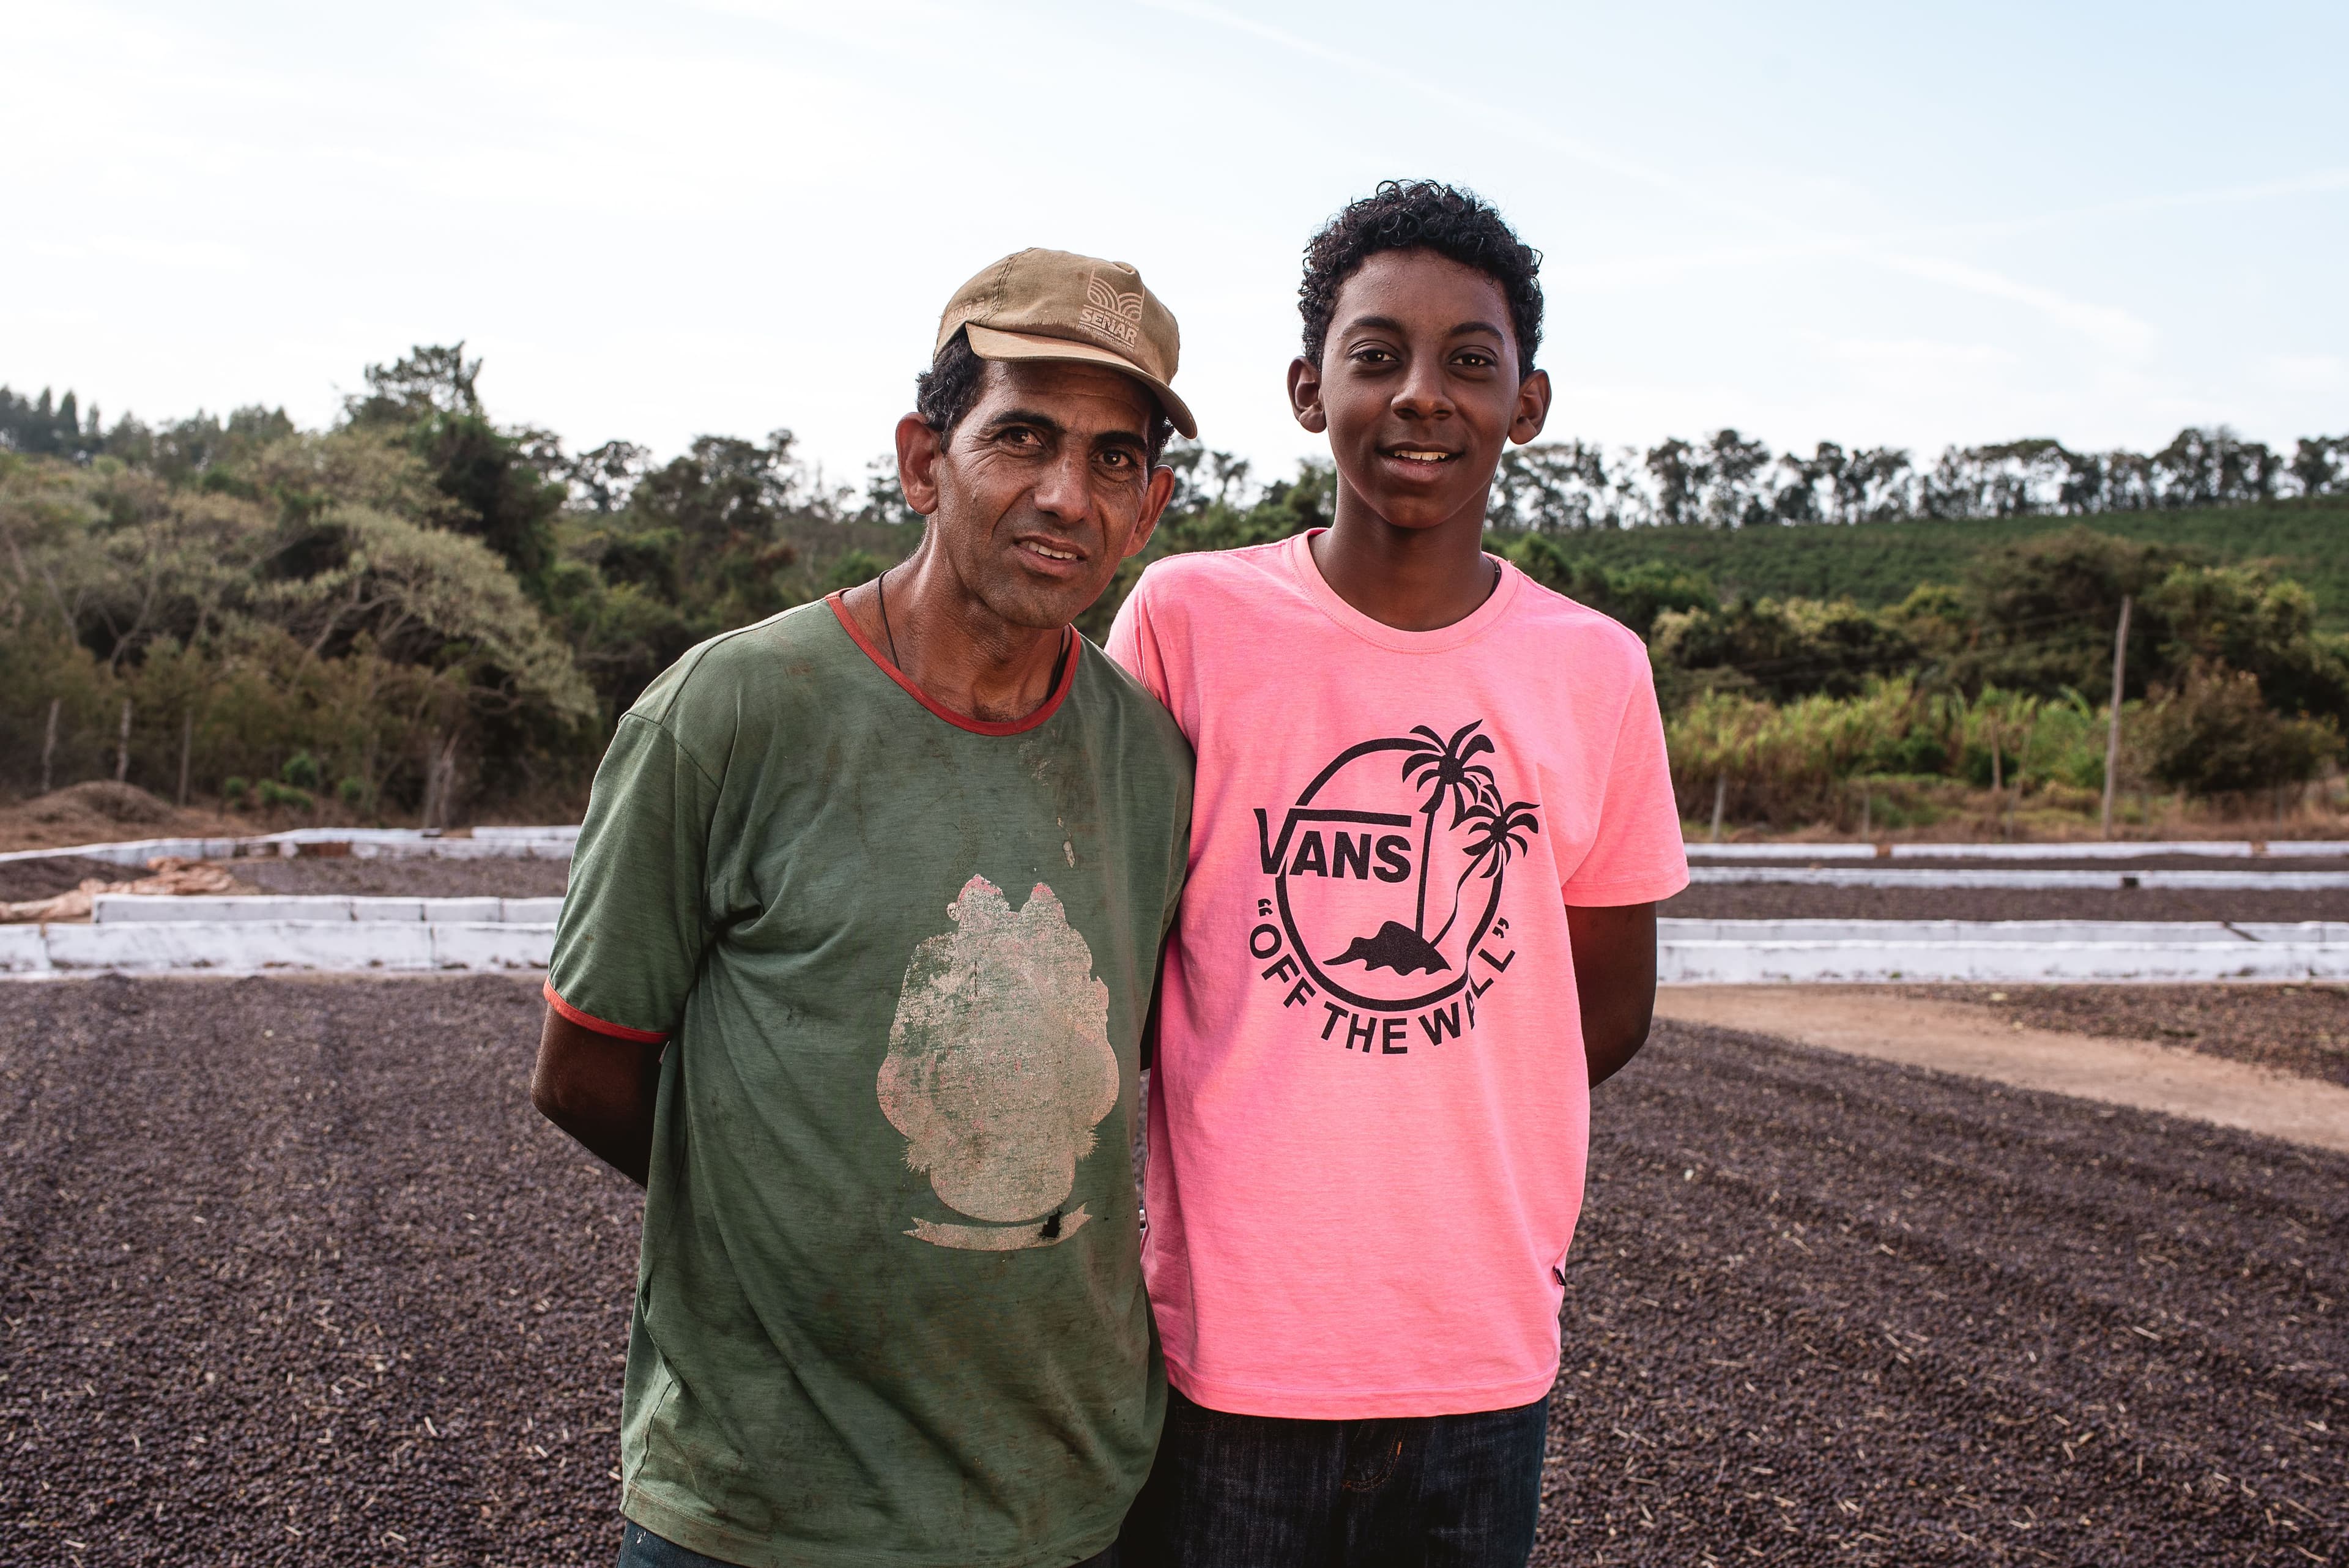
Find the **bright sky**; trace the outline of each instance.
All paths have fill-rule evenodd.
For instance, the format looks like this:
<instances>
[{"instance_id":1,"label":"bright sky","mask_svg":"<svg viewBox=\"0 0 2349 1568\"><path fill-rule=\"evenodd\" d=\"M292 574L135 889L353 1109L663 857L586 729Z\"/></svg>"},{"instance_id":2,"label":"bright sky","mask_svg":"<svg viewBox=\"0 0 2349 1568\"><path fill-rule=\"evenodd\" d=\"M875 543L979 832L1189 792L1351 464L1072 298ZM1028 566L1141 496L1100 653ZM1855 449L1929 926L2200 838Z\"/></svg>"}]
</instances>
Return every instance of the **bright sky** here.
<instances>
[{"instance_id":1,"label":"bright sky","mask_svg":"<svg viewBox=\"0 0 2349 1568\"><path fill-rule=\"evenodd\" d=\"M1031 244L1135 263L1183 323L1183 389L1209 441L1278 471L1319 445L1289 422L1282 393L1301 244L1329 213L1385 176L1436 175L1482 191L1546 254L1556 435L1640 443L1733 425L1781 449L1825 439L1920 448L2044 433L2085 445L2158 446L2185 422L2226 422L2268 441L2349 430L2348 6L2119 3L1491 5L902 4L154 5L0 1L9 232L0 249L0 380L26 392L47 384L149 419L259 401L323 423L367 362L460 337L488 362L481 386L496 417L554 428L575 449L623 436L670 452L694 434L790 429L841 478L885 448L949 292L991 258Z\"/></svg>"}]
</instances>

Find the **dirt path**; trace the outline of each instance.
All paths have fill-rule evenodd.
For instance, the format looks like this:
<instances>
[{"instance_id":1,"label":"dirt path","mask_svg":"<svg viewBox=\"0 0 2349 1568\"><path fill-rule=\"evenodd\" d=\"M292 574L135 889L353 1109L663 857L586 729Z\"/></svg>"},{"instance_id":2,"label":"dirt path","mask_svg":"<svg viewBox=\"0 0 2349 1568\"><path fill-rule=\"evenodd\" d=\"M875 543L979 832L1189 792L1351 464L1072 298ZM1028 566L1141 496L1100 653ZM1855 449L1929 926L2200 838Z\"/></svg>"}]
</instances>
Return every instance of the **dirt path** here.
<instances>
[{"instance_id":1,"label":"dirt path","mask_svg":"<svg viewBox=\"0 0 2349 1568\"><path fill-rule=\"evenodd\" d=\"M1659 1017L1775 1036L1840 1052L1992 1080L2011 1085L2166 1114L2349 1154L2349 1089L2173 1046L2026 1027L1965 1005L1868 986L1691 986L1664 988L1659 994Z\"/></svg>"}]
</instances>

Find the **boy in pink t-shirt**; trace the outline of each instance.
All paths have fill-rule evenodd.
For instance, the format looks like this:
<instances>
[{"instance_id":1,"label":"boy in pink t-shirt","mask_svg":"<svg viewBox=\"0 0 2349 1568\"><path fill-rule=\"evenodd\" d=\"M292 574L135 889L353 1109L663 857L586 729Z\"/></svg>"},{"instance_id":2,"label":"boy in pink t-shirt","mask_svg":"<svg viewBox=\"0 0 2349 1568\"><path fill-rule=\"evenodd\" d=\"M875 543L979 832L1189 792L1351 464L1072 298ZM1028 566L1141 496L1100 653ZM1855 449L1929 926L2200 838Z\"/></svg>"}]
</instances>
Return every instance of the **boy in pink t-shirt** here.
<instances>
[{"instance_id":1,"label":"boy in pink t-shirt","mask_svg":"<svg viewBox=\"0 0 2349 1568\"><path fill-rule=\"evenodd\" d=\"M1654 906L1688 881L1660 720L1643 647L1625 628L1537 585L1480 548L1489 486L1505 443L1540 433L1551 389L1533 363L1541 321L1538 258L1476 197L1439 184L1390 184L1339 214L1308 248L1304 347L1288 379L1299 423L1329 435L1339 476L1332 527L1253 549L1169 558L1149 568L1115 621L1108 649L1171 709L1198 754L1189 881L1165 961L1149 1125L1144 1264L1174 1391L1155 1470L1123 1538L1135 1558L1224 1568L1381 1561L1521 1565L1533 1541L1566 1256L1582 1196L1591 1087L1622 1066L1647 1036L1656 977Z\"/></svg>"}]
</instances>

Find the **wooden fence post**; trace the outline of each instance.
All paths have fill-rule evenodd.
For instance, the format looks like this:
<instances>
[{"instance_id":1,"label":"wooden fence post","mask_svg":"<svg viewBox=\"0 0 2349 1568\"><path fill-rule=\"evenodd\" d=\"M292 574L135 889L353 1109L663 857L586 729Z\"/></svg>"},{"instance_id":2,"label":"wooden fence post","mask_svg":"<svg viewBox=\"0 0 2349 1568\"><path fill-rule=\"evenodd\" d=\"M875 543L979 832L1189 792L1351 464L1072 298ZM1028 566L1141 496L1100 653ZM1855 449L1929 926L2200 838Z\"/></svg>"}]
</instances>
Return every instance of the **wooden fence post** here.
<instances>
[{"instance_id":1,"label":"wooden fence post","mask_svg":"<svg viewBox=\"0 0 2349 1568\"><path fill-rule=\"evenodd\" d=\"M42 753L41 793L45 794L50 792L53 786L52 763L57 742L62 698L53 697L48 711L44 746Z\"/></svg>"},{"instance_id":2,"label":"wooden fence post","mask_svg":"<svg viewBox=\"0 0 2349 1568\"><path fill-rule=\"evenodd\" d=\"M2109 841L2112 836L2112 822L2119 754L2127 640L2132 608L2131 597L2124 595L2115 639L2107 742L2102 805L2102 836Z\"/></svg>"}]
</instances>

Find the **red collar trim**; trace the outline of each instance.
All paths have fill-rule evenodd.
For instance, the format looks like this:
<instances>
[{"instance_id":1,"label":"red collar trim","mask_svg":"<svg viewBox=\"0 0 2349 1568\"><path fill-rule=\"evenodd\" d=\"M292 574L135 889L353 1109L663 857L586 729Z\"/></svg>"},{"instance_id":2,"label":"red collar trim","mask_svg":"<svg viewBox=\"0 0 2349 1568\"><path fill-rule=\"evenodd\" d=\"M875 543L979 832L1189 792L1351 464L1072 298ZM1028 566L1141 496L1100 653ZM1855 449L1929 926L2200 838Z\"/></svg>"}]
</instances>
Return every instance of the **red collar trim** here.
<instances>
[{"instance_id":1,"label":"red collar trim","mask_svg":"<svg viewBox=\"0 0 2349 1568\"><path fill-rule=\"evenodd\" d=\"M1064 628L1065 652L1061 676L1052 691L1036 711L1020 721L1003 722L983 721L957 712L936 702L868 640L844 606L844 589L827 596L826 603L855 646L884 673L935 716L965 731L985 735L1011 735L1033 730L1051 719L1073 685L1081 651L1076 648L1074 628Z\"/></svg>"}]
</instances>

